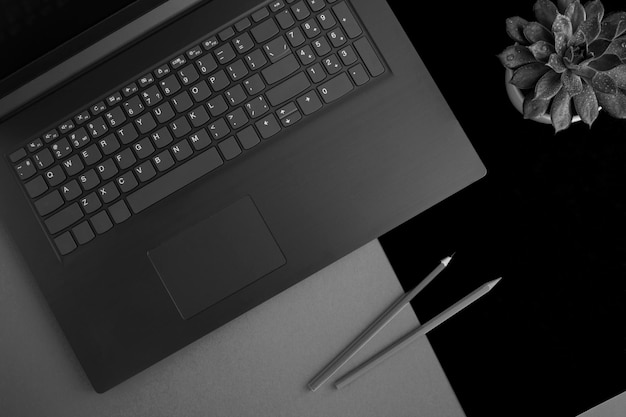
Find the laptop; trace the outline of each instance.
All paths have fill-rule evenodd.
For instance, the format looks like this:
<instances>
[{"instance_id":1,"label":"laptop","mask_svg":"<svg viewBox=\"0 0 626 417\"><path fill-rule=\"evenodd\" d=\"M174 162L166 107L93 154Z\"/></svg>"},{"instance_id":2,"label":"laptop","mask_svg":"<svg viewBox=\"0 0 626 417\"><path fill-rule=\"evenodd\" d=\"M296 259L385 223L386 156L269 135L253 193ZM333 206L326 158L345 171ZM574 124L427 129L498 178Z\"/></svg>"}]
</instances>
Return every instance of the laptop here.
<instances>
[{"instance_id":1,"label":"laptop","mask_svg":"<svg viewBox=\"0 0 626 417\"><path fill-rule=\"evenodd\" d=\"M232 0L192 1L118 0L89 6L77 1L16 0L3 2L2 52L16 51L0 80L0 218L27 263L96 392L104 392L483 177L485 169L385 0Z\"/></svg>"}]
</instances>

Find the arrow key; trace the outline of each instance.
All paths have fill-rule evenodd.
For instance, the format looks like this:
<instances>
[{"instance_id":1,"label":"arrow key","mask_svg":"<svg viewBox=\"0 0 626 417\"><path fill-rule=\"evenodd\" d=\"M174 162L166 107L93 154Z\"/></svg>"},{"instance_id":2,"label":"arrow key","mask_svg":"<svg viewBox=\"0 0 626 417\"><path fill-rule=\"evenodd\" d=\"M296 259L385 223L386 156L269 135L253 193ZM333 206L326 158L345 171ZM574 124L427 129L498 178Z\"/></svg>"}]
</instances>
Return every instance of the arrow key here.
<instances>
[{"instance_id":1,"label":"arrow key","mask_svg":"<svg viewBox=\"0 0 626 417\"><path fill-rule=\"evenodd\" d=\"M280 120L290 115L298 110L294 102L289 102L291 103L286 104L276 111L277 116L278 116Z\"/></svg>"},{"instance_id":2,"label":"arrow key","mask_svg":"<svg viewBox=\"0 0 626 417\"><path fill-rule=\"evenodd\" d=\"M281 119L281 122L284 127L288 127L300 120L302 116L300 112L296 110L296 111L285 117Z\"/></svg>"},{"instance_id":3,"label":"arrow key","mask_svg":"<svg viewBox=\"0 0 626 417\"><path fill-rule=\"evenodd\" d=\"M273 114L269 114L261 119L255 124L257 128L263 139L266 139L274 135L280 131L280 126Z\"/></svg>"}]
</instances>

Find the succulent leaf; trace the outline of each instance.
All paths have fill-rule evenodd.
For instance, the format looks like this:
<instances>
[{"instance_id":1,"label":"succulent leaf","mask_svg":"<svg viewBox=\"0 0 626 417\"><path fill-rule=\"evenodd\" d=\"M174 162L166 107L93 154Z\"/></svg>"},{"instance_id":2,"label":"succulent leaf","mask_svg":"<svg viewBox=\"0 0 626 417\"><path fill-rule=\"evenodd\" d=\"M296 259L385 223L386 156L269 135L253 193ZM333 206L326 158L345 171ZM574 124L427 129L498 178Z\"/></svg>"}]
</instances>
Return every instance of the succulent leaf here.
<instances>
[{"instance_id":1,"label":"succulent leaf","mask_svg":"<svg viewBox=\"0 0 626 417\"><path fill-rule=\"evenodd\" d=\"M599 58L593 60L589 62L588 66L598 71L608 71L616 67L622 63L621 59L617 55L611 54L606 53Z\"/></svg>"},{"instance_id":2,"label":"succulent leaf","mask_svg":"<svg viewBox=\"0 0 626 417\"><path fill-rule=\"evenodd\" d=\"M524 28L524 35L528 42L533 43L543 40L549 42L553 42L553 37L549 30L542 25L537 22L529 22Z\"/></svg>"},{"instance_id":3,"label":"succulent leaf","mask_svg":"<svg viewBox=\"0 0 626 417\"><path fill-rule=\"evenodd\" d=\"M590 43L597 39L599 35L601 27L601 23L604 9L600 1L593 1L585 4L586 20L580 24L577 33L574 37L574 39L577 43L583 35L585 40Z\"/></svg>"},{"instance_id":4,"label":"succulent leaf","mask_svg":"<svg viewBox=\"0 0 626 417\"><path fill-rule=\"evenodd\" d=\"M515 70L511 79L510 83L517 87L521 89L528 89L533 87L539 78L550 69L544 64L535 62L521 66Z\"/></svg>"},{"instance_id":5,"label":"succulent leaf","mask_svg":"<svg viewBox=\"0 0 626 417\"><path fill-rule=\"evenodd\" d=\"M517 16L506 19L506 31L509 37L515 41L523 45L527 45L528 43L523 33L523 29L529 22L520 17Z\"/></svg>"},{"instance_id":6,"label":"succulent leaf","mask_svg":"<svg viewBox=\"0 0 626 417\"><path fill-rule=\"evenodd\" d=\"M577 114L581 117L582 121L591 127L591 126L598 116L599 112L599 108L596 95L592 87L588 83L584 82L583 88L582 92L573 97L574 106Z\"/></svg>"},{"instance_id":7,"label":"succulent leaf","mask_svg":"<svg viewBox=\"0 0 626 417\"><path fill-rule=\"evenodd\" d=\"M532 119L545 114L548 109L551 100L549 99L544 100L538 99L532 99L530 95L525 97L523 105L523 115L524 119Z\"/></svg>"},{"instance_id":8,"label":"succulent leaf","mask_svg":"<svg viewBox=\"0 0 626 417\"><path fill-rule=\"evenodd\" d=\"M568 92L563 88L557 94L552 101L550 112L553 126L555 129L555 133L567 129L570 125L573 117L572 113L571 98Z\"/></svg>"},{"instance_id":9,"label":"succulent leaf","mask_svg":"<svg viewBox=\"0 0 626 417\"><path fill-rule=\"evenodd\" d=\"M586 15L585 10L580 1L573 1L567 8L564 14L569 18L572 24L572 29L574 33L585 19Z\"/></svg>"},{"instance_id":10,"label":"succulent leaf","mask_svg":"<svg viewBox=\"0 0 626 417\"><path fill-rule=\"evenodd\" d=\"M616 67L605 73L610 76L615 82L618 89L626 90L626 63Z\"/></svg>"},{"instance_id":11,"label":"succulent leaf","mask_svg":"<svg viewBox=\"0 0 626 417\"><path fill-rule=\"evenodd\" d=\"M565 12L570 5L579 0L558 0L557 3L559 12L561 13L565 13Z\"/></svg>"},{"instance_id":12,"label":"succulent leaf","mask_svg":"<svg viewBox=\"0 0 626 417\"><path fill-rule=\"evenodd\" d=\"M522 65L527 64L533 62L537 62L534 56L527 47L519 45L513 45L508 47L500 54L498 56L502 64L507 68L514 69Z\"/></svg>"},{"instance_id":13,"label":"succulent leaf","mask_svg":"<svg viewBox=\"0 0 626 417\"><path fill-rule=\"evenodd\" d=\"M541 77L538 81L535 87L535 93L534 100L544 100L553 98L560 90L562 88L561 79L561 75L553 71L549 71Z\"/></svg>"},{"instance_id":14,"label":"succulent leaf","mask_svg":"<svg viewBox=\"0 0 626 417\"><path fill-rule=\"evenodd\" d=\"M608 15L603 19L601 27L601 31L599 37L611 40L622 35L626 29L626 12L616 12Z\"/></svg>"},{"instance_id":15,"label":"succulent leaf","mask_svg":"<svg viewBox=\"0 0 626 417\"><path fill-rule=\"evenodd\" d=\"M551 54L555 53L554 47L551 43L544 41L538 41L529 46L528 48L533 55L536 60L540 62L547 63Z\"/></svg>"},{"instance_id":16,"label":"succulent leaf","mask_svg":"<svg viewBox=\"0 0 626 417\"><path fill-rule=\"evenodd\" d=\"M557 53L553 53L550 57L547 66L548 66L558 73L562 73L563 72L567 69L563 62L562 58Z\"/></svg>"},{"instance_id":17,"label":"succulent leaf","mask_svg":"<svg viewBox=\"0 0 626 417\"><path fill-rule=\"evenodd\" d=\"M572 69L574 73L578 75L584 79L590 80L595 76L596 72L595 70L585 65L580 64L582 65L578 65L576 69Z\"/></svg>"},{"instance_id":18,"label":"succulent leaf","mask_svg":"<svg viewBox=\"0 0 626 417\"><path fill-rule=\"evenodd\" d=\"M626 58L626 35L621 37L613 40L605 52L609 54L613 54L619 57L620 59L625 60Z\"/></svg>"},{"instance_id":19,"label":"succulent leaf","mask_svg":"<svg viewBox=\"0 0 626 417\"><path fill-rule=\"evenodd\" d=\"M569 95L573 97L583 91L583 86L581 77L575 74L571 70L567 70L561 74L561 81L563 85L563 88L567 91Z\"/></svg>"},{"instance_id":20,"label":"succulent leaf","mask_svg":"<svg viewBox=\"0 0 626 417\"><path fill-rule=\"evenodd\" d=\"M594 55L594 57L599 57L603 54L604 54L607 49L611 43L611 41L606 39L603 39L599 38L588 45L588 51Z\"/></svg>"},{"instance_id":21,"label":"succulent leaf","mask_svg":"<svg viewBox=\"0 0 626 417\"><path fill-rule=\"evenodd\" d=\"M604 7L601 0L594 0L586 3L584 7L586 12L587 18L592 17L596 17L599 23L603 20L604 16Z\"/></svg>"},{"instance_id":22,"label":"succulent leaf","mask_svg":"<svg viewBox=\"0 0 626 417\"><path fill-rule=\"evenodd\" d=\"M607 94L599 92L596 93L599 104L605 110L613 117L622 119L626 118L626 95L622 90L618 90L615 94Z\"/></svg>"},{"instance_id":23,"label":"succulent leaf","mask_svg":"<svg viewBox=\"0 0 626 417\"><path fill-rule=\"evenodd\" d=\"M569 18L564 15L558 14L554 21L552 27L552 31L554 35L555 47L556 53L562 55L565 51L568 46L568 44L573 35L572 28L572 24Z\"/></svg>"},{"instance_id":24,"label":"succulent leaf","mask_svg":"<svg viewBox=\"0 0 626 417\"><path fill-rule=\"evenodd\" d=\"M618 90L616 81L608 74L604 72L597 72L592 79L592 86L597 93L601 93L609 95L615 95Z\"/></svg>"},{"instance_id":25,"label":"succulent leaf","mask_svg":"<svg viewBox=\"0 0 626 417\"><path fill-rule=\"evenodd\" d=\"M537 0L533 7L536 19L542 25L547 28L553 27L551 26L558 12L556 5L552 1L546 0Z\"/></svg>"}]
</instances>

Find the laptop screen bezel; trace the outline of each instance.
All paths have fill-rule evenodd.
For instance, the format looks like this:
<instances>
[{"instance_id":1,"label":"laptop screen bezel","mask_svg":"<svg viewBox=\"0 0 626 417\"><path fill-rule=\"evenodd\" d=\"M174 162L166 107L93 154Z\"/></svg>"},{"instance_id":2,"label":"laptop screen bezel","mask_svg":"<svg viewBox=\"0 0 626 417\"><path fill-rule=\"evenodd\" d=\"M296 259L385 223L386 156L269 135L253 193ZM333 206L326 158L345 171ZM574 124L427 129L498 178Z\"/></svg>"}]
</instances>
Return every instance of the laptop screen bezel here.
<instances>
[{"instance_id":1,"label":"laptop screen bezel","mask_svg":"<svg viewBox=\"0 0 626 417\"><path fill-rule=\"evenodd\" d=\"M137 0L101 21L87 30L82 32L54 49L4 78L0 80L0 99L43 74L116 30L167 1L168 0Z\"/></svg>"}]
</instances>

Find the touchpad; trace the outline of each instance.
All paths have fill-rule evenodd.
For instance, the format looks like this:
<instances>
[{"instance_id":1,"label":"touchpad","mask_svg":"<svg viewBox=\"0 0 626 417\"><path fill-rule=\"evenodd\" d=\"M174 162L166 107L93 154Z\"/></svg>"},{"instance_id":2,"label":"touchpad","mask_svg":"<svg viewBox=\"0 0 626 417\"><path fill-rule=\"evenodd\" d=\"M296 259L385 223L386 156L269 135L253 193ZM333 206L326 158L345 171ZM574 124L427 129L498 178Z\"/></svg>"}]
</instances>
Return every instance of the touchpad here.
<instances>
[{"instance_id":1,"label":"touchpad","mask_svg":"<svg viewBox=\"0 0 626 417\"><path fill-rule=\"evenodd\" d=\"M148 256L154 266L182 317L186 320L285 264L285 258L256 207L250 197L245 197L212 216L189 228L152 250L148 251Z\"/></svg>"}]
</instances>

